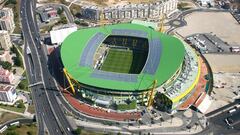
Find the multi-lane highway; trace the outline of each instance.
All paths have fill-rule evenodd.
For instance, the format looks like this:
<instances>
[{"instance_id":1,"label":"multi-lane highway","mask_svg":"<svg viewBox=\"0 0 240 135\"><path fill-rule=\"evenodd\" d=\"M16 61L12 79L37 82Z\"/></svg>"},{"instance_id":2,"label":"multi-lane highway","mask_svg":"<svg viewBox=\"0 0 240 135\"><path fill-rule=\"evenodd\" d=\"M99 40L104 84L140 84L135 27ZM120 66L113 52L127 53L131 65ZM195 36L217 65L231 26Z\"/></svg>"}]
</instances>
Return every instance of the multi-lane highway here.
<instances>
[{"instance_id":1,"label":"multi-lane highway","mask_svg":"<svg viewBox=\"0 0 240 135\"><path fill-rule=\"evenodd\" d=\"M47 61L45 57L44 58L44 53L40 43L39 29L38 29L35 17L35 10L36 2L33 0L22 0L21 3L20 12L22 28L24 39L25 46L24 51L24 59L30 84L33 84L31 88L34 101L35 102L37 119L39 129L38 132L40 135L44 134L45 127L49 134L52 135L71 134L72 129L60 106L57 101L56 96L58 91L52 78L47 68ZM30 50L30 53L27 54L27 50Z\"/></svg>"}]
</instances>

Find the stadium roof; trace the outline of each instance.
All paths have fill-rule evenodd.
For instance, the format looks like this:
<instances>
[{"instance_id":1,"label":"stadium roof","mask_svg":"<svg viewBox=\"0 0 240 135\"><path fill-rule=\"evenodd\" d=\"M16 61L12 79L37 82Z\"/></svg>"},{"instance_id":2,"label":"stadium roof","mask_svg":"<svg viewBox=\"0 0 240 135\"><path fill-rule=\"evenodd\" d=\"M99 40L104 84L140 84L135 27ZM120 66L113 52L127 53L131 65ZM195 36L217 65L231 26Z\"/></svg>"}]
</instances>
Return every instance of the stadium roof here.
<instances>
[{"instance_id":1,"label":"stadium roof","mask_svg":"<svg viewBox=\"0 0 240 135\"><path fill-rule=\"evenodd\" d=\"M174 37L163 34L153 30L153 29L141 25L126 23L128 24L122 24L110 25L102 27L83 29L77 31L71 34L66 38L62 44L61 49L61 55L62 61L64 66L68 72L73 78L81 83L86 84L92 86L108 89L126 91L132 91L145 90L151 88L153 81L157 79L157 86L160 86L174 75L181 65L183 61L185 53L183 44L180 40ZM140 74L129 74L117 73L102 71L97 70L93 69L93 54L95 53L96 49L105 39L108 35L122 35L129 36L144 37L148 39L149 43L149 54L144 68ZM113 79L116 77L118 79Z\"/></svg>"},{"instance_id":2,"label":"stadium roof","mask_svg":"<svg viewBox=\"0 0 240 135\"><path fill-rule=\"evenodd\" d=\"M147 27L151 27L156 30L159 29L158 24L158 23L146 21L138 20L134 20L130 23L135 24L137 24L142 25Z\"/></svg>"}]
</instances>

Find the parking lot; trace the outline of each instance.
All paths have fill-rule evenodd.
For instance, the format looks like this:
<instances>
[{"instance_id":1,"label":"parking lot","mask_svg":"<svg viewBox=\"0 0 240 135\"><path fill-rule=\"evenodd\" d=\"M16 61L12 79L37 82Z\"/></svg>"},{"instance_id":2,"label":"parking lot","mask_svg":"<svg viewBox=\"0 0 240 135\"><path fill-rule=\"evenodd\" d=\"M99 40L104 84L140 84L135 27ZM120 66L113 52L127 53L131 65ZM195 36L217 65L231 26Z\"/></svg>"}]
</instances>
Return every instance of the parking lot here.
<instances>
[{"instance_id":1,"label":"parking lot","mask_svg":"<svg viewBox=\"0 0 240 135\"><path fill-rule=\"evenodd\" d=\"M214 34L225 42L232 46L240 46L240 37L239 39L240 31L240 27L233 16L228 12L195 12L191 14L190 14L184 18L186 19L187 25L178 29L177 32L184 37L197 33L212 33Z\"/></svg>"},{"instance_id":2,"label":"parking lot","mask_svg":"<svg viewBox=\"0 0 240 135\"><path fill-rule=\"evenodd\" d=\"M240 25L240 10L236 11L231 12L232 15L236 20Z\"/></svg>"},{"instance_id":3,"label":"parking lot","mask_svg":"<svg viewBox=\"0 0 240 135\"><path fill-rule=\"evenodd\" d=\"M185 41L192 45L193 47L197 48L203 53L231 53L231 49L230 51L231 46L230 46L225 42L219 38L215 35L211 33L207 33L203 34L197 34L191 35L185 38Z\"/></svg>"}]
</instances>

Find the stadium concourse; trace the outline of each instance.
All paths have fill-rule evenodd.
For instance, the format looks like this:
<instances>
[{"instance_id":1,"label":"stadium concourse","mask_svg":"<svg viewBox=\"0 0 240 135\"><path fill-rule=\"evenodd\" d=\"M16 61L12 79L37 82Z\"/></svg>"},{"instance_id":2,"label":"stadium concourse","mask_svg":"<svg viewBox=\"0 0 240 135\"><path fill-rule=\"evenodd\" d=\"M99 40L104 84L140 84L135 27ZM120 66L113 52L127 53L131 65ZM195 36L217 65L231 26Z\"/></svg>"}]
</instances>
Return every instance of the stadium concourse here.
<instances>
[{"instance_id":1,"label":"stadium concourse","mask_svg":"<svg viewBox=\"0 0 240 135\"><path fill-rule=\"evenodd\" d=\"M60 53L65 75L68 82L64 92L64 96L73 107L79 111L88 115L108 119L119 120L136 119L140 119L139 106L152 107L162 111L166 111L170 113L177 110L183 110L188 109L191 105L202 106L201 103L207 96L207 86L208 80L206 80L207 71L204 63L200 56L187 44L175 37L158 32L151 28L141 25L129 23L124 24L108 25L101 27L81 29L69 35L62 43Z\"/></svg>"},{"instance_id":2,"label":"stadium concourse","mask_svg":"<svg viewBox=\"0 0 240 135\"><path fill-rule=\"evenodd\" d=\"M141 117L140 112L129 112L121 113L110 111L106 109L98 107L93 107L84 103L80 103L77 99L73 97L71 93L67 91L63 91L63 94L66 99L74 108L80 112L90 116L106 119L121 121L125 121L130 119L133 120L137 120Z\"/></svg>"},{"instance_id":3,"label":"stadium concourse","mask_svg":"<svg viewBox=\"0 0 240 135\"><path fill-rule=\"evenodd\" d=\"M178 110L184 110L188 109L191 105L193 105L197 108L203 99L204 99L207 94L206 95L208 89L206 89L206 85L208 82L207 77L208 73L207 69L206 64L202 58L200 58L201 65L201 69L200 78L195 91L193 91L192 95L183 103L178 107Z\"/></svg>"}]
</instances>

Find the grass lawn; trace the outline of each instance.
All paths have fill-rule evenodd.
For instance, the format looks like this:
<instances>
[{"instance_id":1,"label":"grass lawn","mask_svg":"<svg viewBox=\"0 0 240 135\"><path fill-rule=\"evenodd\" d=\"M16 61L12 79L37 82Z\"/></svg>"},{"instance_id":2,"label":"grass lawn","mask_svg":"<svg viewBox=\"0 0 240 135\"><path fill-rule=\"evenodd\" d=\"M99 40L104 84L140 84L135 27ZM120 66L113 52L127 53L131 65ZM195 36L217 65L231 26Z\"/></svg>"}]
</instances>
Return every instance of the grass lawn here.
<instances>
[{"instance_id":1,"label":"grass lawn","mask_svg":"<svg viewBox=\"0 0 240 135\"><path fill-rule=\"evenodd\" d=\"M81 135L105 135L107 134L93 132L91 131L86 130L82 130Z\"/></svg>"},{"instance_id":2,"label":"grass lawn","mask_svg":"<svg viewBox=\"0 0 240 135\"><path fill-rule=\"evenodd\" d=\"M145 63L147 54L146 54L142 52L134 51L130 50L110 49L108 53L107 57L103 63L101 70L113 72L124 73L130 73L135 74L140 73Z\"/></svg>"},{"instance_id":3,"label":"grass lawn","mask_svg":"<svg viewBox=\"0 0 240 135\"><path fill-rule=\"evenodd\" d=\"M18 108L13 106L5 105L0 105L0 108L13 111L16 112L18 112L23 113L25 110L25 108Z\"/></svg>"},{"instance_id":4,"label":"grass lawn","mask_svg":"<svg viewBox=\"0 0 240 135\"><path fill-rule=\"evenodd\" d=\"M76 132L73 134L80 135L111 135L111 133L105 133L95 132L87 130L86 130L83 128L77 128L81 131L80 132Z\"/></svg>"},{"instance_id":5,"label":"grass lawn","mask_svg":"<svg viewBox=\"0 0 240 135\"><path fill-rule=\"evenodd\" d=\"M133 56L132 51L126 51L114 49L110 49L106 59L103 64L101 68L102 70L106 71L115 72L124 73L128 73L130 70Z\"/></svg>"},{"instance_id":6,"label":"grass lawn","mask_svg":"<svg viewBox=\"0 0 240 135\"><path fill-rule=\"evenodd\" d=\"M24 105L22 104L23 105L22 107L16 107L15 105L11 106L13 105L6 105L0 104L0 108L12 111L22 113L26 110L24 109L26 109ZM18 101L14 104L20 103L21 102L21 103L23 102L21 101L20 100Z\"/></svg>"},{"instance_id":7,"label":"grass lawn","mask_svg":"<svg viewBox=\"0 0 240 135\"><path fill-rule=\"evenodd\" d=\"M14 133L14 135L31 135L29 134L33 135L37 135L37 128L36 124L32 124L30 125L25 125L17 126L13 126L7 129L3 134L4 135L11 134L9 133Z\"/></svg>"},{"instance_id":8,"label":"grass lawn","mask_svg":"<svg viewBox=\"0 0 240 135\"><path fill-rule=\"evenodd\" d=\"M22 118L22 116L15 114L7 112L0 112L0 124L4 123L10 120L18 118Z\"/></svg>"}]
</instances>

